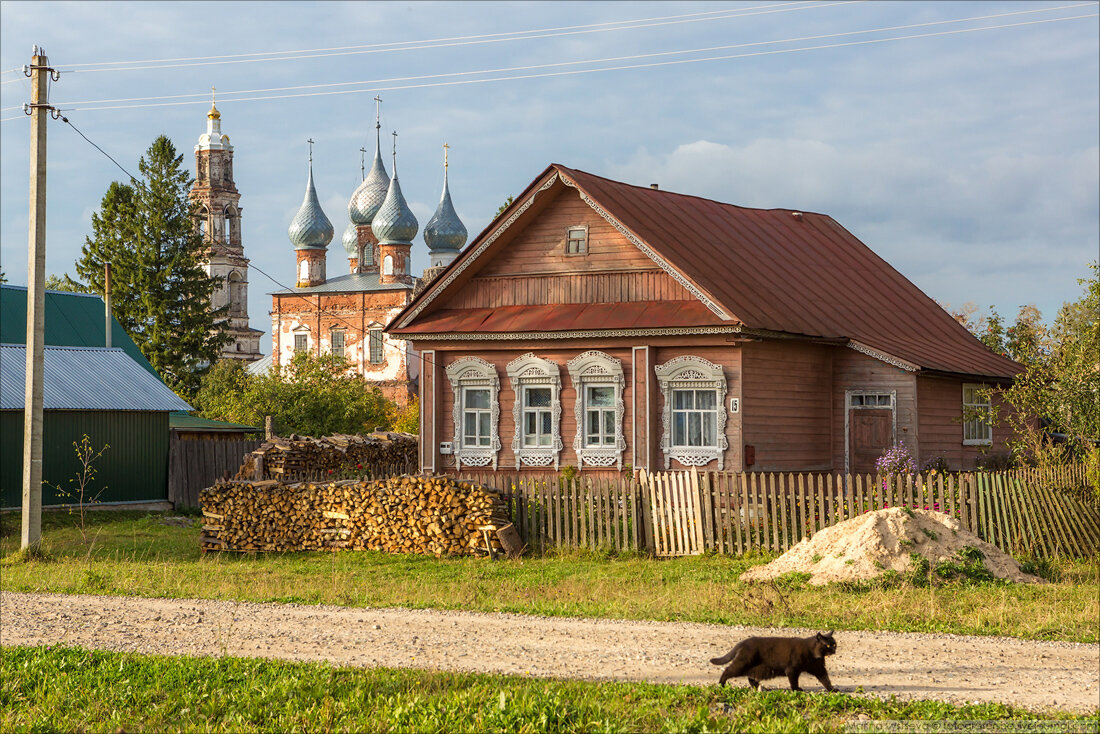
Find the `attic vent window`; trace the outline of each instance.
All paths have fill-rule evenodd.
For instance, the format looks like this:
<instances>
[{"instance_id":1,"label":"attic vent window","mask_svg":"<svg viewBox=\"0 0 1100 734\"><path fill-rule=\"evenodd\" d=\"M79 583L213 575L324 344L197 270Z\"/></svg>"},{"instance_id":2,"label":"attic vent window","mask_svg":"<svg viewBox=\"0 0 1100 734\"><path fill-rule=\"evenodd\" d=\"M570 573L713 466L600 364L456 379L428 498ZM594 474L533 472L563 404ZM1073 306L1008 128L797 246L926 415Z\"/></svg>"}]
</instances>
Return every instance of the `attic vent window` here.
<instances>
[{"instance_id":1,"label":"attic vent window","mask_svg":"<svg viewBox=\"0 0 1100 734\"><path fill-rule=\"evenodd\" d=\"M566 250L566 254L573 255L583 255L587 253L587 242L588 230L587 226L569 227L567 231Z\"/></svg>"}]
</instances>

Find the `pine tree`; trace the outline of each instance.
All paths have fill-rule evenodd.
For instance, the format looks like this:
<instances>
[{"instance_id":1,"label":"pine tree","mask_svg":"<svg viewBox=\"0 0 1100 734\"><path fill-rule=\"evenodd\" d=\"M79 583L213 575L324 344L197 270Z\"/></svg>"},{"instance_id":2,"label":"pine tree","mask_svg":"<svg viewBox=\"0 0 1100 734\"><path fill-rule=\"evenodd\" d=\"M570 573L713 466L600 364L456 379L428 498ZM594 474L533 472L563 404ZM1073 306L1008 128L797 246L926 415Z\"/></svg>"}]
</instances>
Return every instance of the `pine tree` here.
<instances>
[{"instance_id":1,"label":"pine tree","mask_svg":"<svg viewBox=\"0 0 1100 734\"><path fill-rule=\"evenodd\" d=\"M92 221L93 237L87 239L76 271L96 292L103 293L105 262L112 262L112 310L124 328L168 384L180 395L190 400L197 391L202 374L217 360L221 347L231 339L226 330L227 307L212 311L209 300L219 283L203 270L204 245L195 229L188 193L193 183L171 141L162 134L152 144L137 166L143 179L129 184L112 183Z\"/></svg>"}]
</instances>

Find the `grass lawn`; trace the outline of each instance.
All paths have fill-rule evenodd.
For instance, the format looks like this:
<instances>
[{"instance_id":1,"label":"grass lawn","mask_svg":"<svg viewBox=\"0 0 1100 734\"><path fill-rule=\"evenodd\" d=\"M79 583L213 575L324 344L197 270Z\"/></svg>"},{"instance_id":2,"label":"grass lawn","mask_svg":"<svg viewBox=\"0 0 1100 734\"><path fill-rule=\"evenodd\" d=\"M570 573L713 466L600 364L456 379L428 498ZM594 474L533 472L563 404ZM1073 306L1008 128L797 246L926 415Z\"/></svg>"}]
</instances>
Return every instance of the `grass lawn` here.
<instances>
[{"instance_id":1,"label":"grass lawn","mask_svg":"<svg viewBox=\"0 0 1100 734\"><path fill-rule=\"evenodd\" d=\"M112 594L163 597L430 608L550 615L818 628L948 632L1096 643L1100 619L1100 561L1046 562L1040 570L1056 582L1042 585L1015 585L998 582L969 582L922 588L903 583L810 587L799 581L765 585L741 584L736 578L748 567L771 560L769 556L740 557L707 556L658 561L647 557L584 553L511 561L390 555L372 552L201 555L198 545L199 528L166 526L164 513L90 512L87 521L88 544L81 539L78 516L60 512L43 513L44 560L18 561L19 514L0 515L0 589L11 591Z\"/></svg>"},{"instance_id":2,"label":"grass lawn","mask_svg":"<svg viewBox=\"0 0 1100 734\"><path fill-rule=\"evenodd\" d=\"M290 663L257 659L144 656L130 653L91 652L77 648L20 647L0 650L0 730L7 732L38 731L198 731L207 732L360 731L383 732L613 732L842 731L847 720L970 720L999 721L1043 718L1064 731L1095 731L1096 719L1057 713L1042 716L997 704L957 706L934 702L884 702L840 694L816 694L729 688L589 682L389 669L337 668L327 664Z\"/></svg>"}]
</instances>

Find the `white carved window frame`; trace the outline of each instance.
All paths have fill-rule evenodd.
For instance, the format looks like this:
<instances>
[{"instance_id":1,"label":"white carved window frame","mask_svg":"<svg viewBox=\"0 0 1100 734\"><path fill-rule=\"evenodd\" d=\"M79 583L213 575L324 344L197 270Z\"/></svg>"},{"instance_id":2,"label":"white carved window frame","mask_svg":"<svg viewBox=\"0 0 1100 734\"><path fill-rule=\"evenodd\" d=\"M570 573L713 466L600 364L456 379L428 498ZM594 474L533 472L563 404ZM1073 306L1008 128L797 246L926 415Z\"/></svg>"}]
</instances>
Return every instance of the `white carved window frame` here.
<instances>
[{"instance_id":1,"label":"white carved window frame","mask_svg":"<svg viewBox=\"0 0 1100 734\"><path fill-rule=\"evenodd\" d=\"M541 467L553 465L555 470L559 469L560 455L563 445L560 434L561 403L560 398L561 381L559 365L528 352L510 362L506 368L514 395L513 412L515 429L512 445L517 470L522 465ZM551 446L523 446L523 392L525 387L549 387L551 391L550 401L551 417Z\"/></svg>"},{"instance_id":2,"label":"white carved window frame","mask_svg":"<svg viewBox=\"0 0 1100 734\"><path fill-rule=\"evenodd\" d=\"M446 373L454 395L453 413L454 431L452 442L454 458L457 470L461 470L463 465L481 467L491 464L494 472L497 468L497 455L501 447L499 436L499 391L500 383L495 367L486 360L476 357L463 357L447 366ZM468 388L488 389L490 397L490 445L486 447L480 446L465 446L463 439L464 404L463 391Z\"/></svg>"},{"instance_id":3,"label":"white carved window frame","mask_svg":"<svg viewBox=\"0 0 1100 734\"><path fill-rule=\"evenodd\" d=\"M728 447L728 440L725 434L726 415L725 402L727 386L723 368L700 357L692 356L680 356L654 368L663 399L662 417L663 433L661 444L666 470L670 468L670 460L675 459L686 466L703 466L717 460L718 471L724 470L724 454ZM715 410L716 416L716 446L672 446L673 393L675 389L716 390Z\"/></svg>"},{"instance_id":4,"label":"white carved window frame","mask_svg":"<svg viewBox=\"0 0 1100 734\"><path fill-rule=\"evenodd\" d=\"M623 419L625 411L624 394L625 380L621 361L603 352L592 350L578 355L566 364L576 393L575 403L576 433L573 444L580 466L608 467L614 464L622 471L622 456L626 446L623 430ZM613 446L589 447L585 445L587 433L586 397L587 387L614 387L615 423L615 442Z\"/></svg>"}]
</instances>

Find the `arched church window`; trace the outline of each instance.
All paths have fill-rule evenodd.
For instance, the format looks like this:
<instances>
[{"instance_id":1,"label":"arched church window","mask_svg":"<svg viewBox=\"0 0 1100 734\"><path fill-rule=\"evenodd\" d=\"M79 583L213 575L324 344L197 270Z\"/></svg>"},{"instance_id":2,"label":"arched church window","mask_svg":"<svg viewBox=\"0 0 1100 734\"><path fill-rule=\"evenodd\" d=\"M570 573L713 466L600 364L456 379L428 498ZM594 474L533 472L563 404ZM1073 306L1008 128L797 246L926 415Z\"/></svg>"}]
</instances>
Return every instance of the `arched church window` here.
<instances>
[{"instance_id":1,"label":"arched church window","mask_svg":"<svg viewBox=\"0 0 1100 734\"><path fill-rule=\"evenodd\" d=\"M223 229L224 241L228 244L232 242L232 233L233 213L230 207L226 206L223 212L224 225Z\"/></svg>"},{"instance_id":2,"label":"arched church window","mask_svg":"<svg viewBox=\"0 0 1100 734\"><path fill-rule=\"evenodd\" d=\"M246 284L243 279L242 275L236 271L232 271L229 275L228 279L229 283L229 310L231 315L236 316L240 316L246 313Z\"/></svg>"},{"instance_id":3,"label":"arched church window","mask_svg":"<svg viewBox=\"0 0 1100 734\"><path fill-rule=\"evenodd\" d=\"M201 239L205 242L207 238L207 222L209 214L205 207L200 207L196 217L197 230Z\"/></svg>"},{"instance_id":4,"label":"arched church window","mask_svg":"<svg viewBox=\"0 0 1100 734\"><path fill-rule=\"evenodd\" d=\"M302 260L300 264L299 273L299 281L304 282L309 282L309 260Z\"/></svg>"},{"instance_id":5,"label":"arched church window","mask_svg":"<svg viewBox=\"0 0 1100 734\"><path fill-rule=\"evenodd\" d=\"M394 271L393 259L392 255L386 255L383 260L382 267L382 274L387 275L392 275Z\"/></svg>"}]
</instances>

